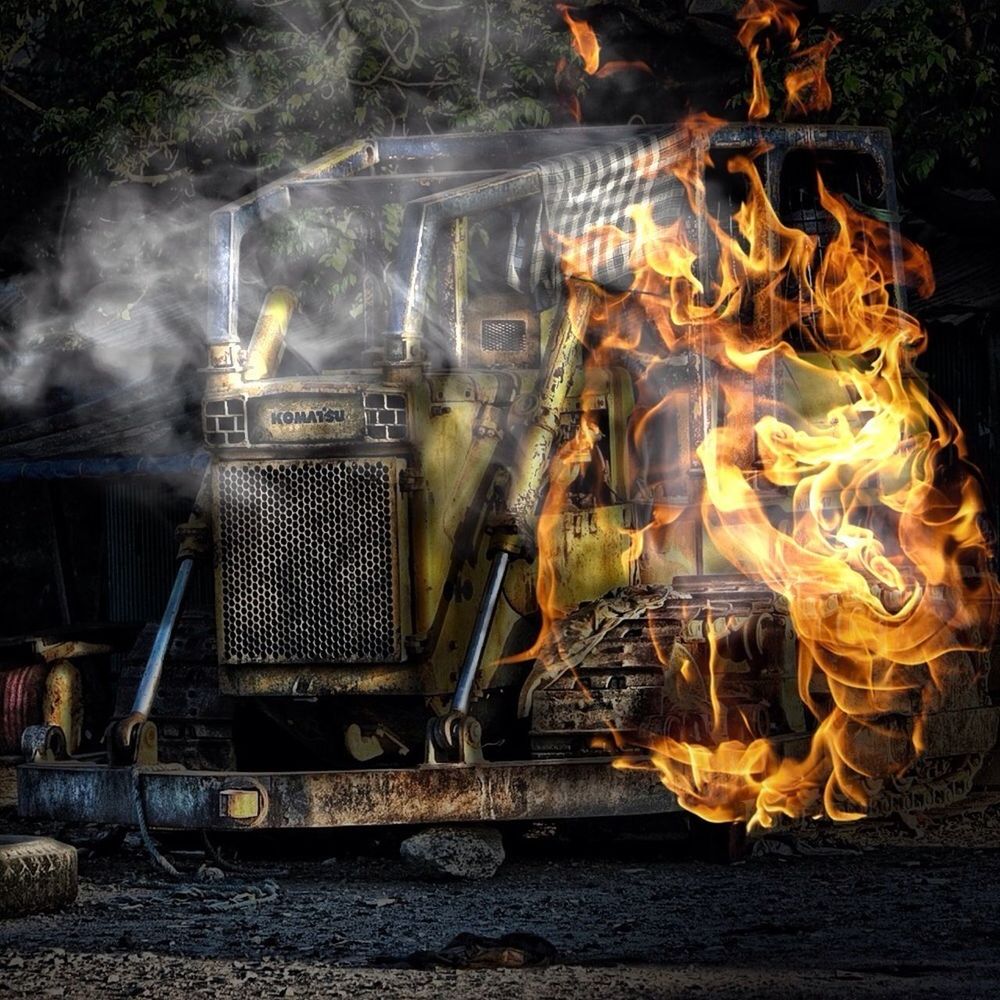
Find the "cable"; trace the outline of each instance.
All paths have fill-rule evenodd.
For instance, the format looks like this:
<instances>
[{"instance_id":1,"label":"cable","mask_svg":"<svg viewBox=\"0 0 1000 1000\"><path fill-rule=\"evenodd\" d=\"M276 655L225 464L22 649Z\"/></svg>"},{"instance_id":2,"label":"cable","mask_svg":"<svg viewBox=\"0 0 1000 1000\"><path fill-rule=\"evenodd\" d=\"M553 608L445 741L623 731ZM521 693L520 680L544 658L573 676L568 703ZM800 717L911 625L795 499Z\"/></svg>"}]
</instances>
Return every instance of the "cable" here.
<instances>
[{"instance_id":1,"label":"cable","mask_svg":"<svg viewBox=\"0 0 1000 1000\"><path fill-rule=\"evenodd\" d=\"M137 820L140 836L149 855L156 865L173 878L182 879L182 874L158 848L149 831L145 811L145 806L141 786L141 773L137 765L133 765L131 769L131 784L132 800Z\"/></svg>"}]
</instances>

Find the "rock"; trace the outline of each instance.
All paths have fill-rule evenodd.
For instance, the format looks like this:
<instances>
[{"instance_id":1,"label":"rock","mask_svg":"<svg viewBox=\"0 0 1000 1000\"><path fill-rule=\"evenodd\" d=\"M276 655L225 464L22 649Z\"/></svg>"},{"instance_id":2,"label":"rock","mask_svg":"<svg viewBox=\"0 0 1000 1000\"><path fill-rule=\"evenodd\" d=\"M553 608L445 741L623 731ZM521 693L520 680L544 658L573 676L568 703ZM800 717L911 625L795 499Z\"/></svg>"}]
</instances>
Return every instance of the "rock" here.
<instances>
[{"instance_id":1,"label":"rock","mask_svg":"<svg viewBox=\"0 0 1000 1000\"><path fill-rule=\"evenodd\" d=\"M485 879L493 876L505 859L501 835L494 827L429 827L404 840L400 847L400 857L416 874L433 879Z\"/></svg>"}]
</instances>

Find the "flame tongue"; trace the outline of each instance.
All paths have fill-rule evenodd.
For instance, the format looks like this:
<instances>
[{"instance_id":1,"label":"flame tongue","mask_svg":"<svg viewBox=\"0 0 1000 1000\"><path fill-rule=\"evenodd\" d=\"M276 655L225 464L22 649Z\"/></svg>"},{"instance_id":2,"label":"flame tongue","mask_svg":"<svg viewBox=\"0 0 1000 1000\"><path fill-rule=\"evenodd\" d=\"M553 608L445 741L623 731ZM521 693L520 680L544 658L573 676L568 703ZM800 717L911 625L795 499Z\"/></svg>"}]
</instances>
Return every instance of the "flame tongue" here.
<instances>
[{"instance_id":1,"label":"flame tongue","mask_svg":"<svg viewBox=\"0 0 1000 1000\"><path fill-rule=\"evenodd\" d=\"M800 25L798 14L803 8L789 0L747 0L736 15L740 25L736 38L746 52L750 64L752 89L748 113L749 120L768 118L771 108L770 96L764 78L761 53L770 51L773 39L785 38L793 64L784 77L786 96L784 111L785 116L829 109L832 105L832 92L826 77L826 65L831 53L841 40L832 30L820 42L802 49L799 35Z\"/></svg>"},{"instance_id":2,"label":"flame tongue","mask_svg":"<svg viewBox=\"0 0 1000 1000\"><path fill-rule=\"evenodd\" d=\"M556 4L556 7L570 31L573 49L581 59L584 71L587 75L602 78L614 75L626 70L636 70L652 76L652 71L645 61L614 59L601 63L602 53L600 43L592 26L583 18L579 19L570 13L570 7L564 4ZM577 121L580 121L579 107L571 112ZM566 69L564 64L558 69Z\"/></svg>"},{"instance_id":3,"label":"flame tongue","mask_svg":"<svg viewBox=\"0 0 1000 1000\"><path fill-rule=\"evenodd\" d=\"M597 74L600 64L600 47L595 32L585 19L578 19L569 13L570 9L566 4L557 4L556 7L562 16L571 33L573 48L582 60L585 72L589 75Z\"/></svg>"},{"instance_id":4,"label":"flame tongue","mask_svg":"<svg viewBox=\"0 0 1000 1000\"><path fill-rule=\"evenodd\" d=\"M832 91L826 77L826 65L831 53L841 40L834 32L829 32L823 40L795 54L795 66L785 74L786 100L784 110L786 117L796 113L804 115L812 111L828 110L833 104Z\"/></svg>"},{"instance_id":5,"label":"flame tongue","mask_svg":"<svg viewBox=\"0 0 1000 1000\"><path fill-rule=\"evenodd\" d=\"M746 0L735 16L738 22L737 40L747 53L751 71L751 96L747 114L751 121L767 118L771 111L771 101L764 75L762 55L771 51L774 42L783 40L793 63L784 76L786 95L783 111L786 117L829 109L832 105L832 92L826 77L826 66L830 55L841 40L832 30L820 42L801 49L799 12L804 8L791 0ZM602 63L601 45L594 29L585 17L567 4L557 2L556 7L570 32L571 44L588 76L603 78L628 69L654 75L648 64L640 60L611 59ZM582 120L578 99L574 93L568 97L569 109L576 122ZM557 77L565 72L566 62L563 58L557 66Z\"/></svg>"},{"instance_id":6,"label":"flame tongue","mask_svg":"<svg viewBox=\"0 0 1000 1000\"><path fill-rule=\"evenodd\" d=\"M760 38L770 31L779 36L788 36L790 48L794 51L799 45L797 36L800 24L797 12L802 8L788 0L747 0L736 15L741 24L736 38L746 51L751 66L752 82L752 95L748 114L751 120L766 118L770 113L770 100L764 78L760 55L762 44L766 50L770 48L770 39L766 37L762 43Z\"/></svg>"}]
</instances>

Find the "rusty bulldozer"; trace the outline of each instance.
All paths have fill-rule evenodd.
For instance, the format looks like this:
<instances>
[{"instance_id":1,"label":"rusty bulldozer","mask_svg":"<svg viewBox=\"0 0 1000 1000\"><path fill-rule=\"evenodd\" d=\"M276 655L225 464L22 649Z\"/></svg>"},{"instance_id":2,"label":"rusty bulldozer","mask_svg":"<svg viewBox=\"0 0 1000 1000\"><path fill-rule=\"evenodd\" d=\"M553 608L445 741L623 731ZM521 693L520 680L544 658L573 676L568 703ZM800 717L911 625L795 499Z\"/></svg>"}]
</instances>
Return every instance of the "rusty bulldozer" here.
<instances>
[{"instance_id":1,"label":"rusty bulldozer","mask_svg":"<svg viewBox=\"0 0 1000 1000\"><path fill-rule=\"evenodd\" d=\"M695 450L725 414L714 363L693 351L679 351L656 370L657 393L669 403L669 477L639 463L631 437L644 370L634 356L594 357L587 330L602 300L565 268L556 234L607 223L622 206L648 196L665 218L685 218L688 194L674 175L637 170L637 157L655 148L664 161L704 144L696 158L704 197L739 206L725 172L705 165L752 152L771 201L789 223L822 239L829 222L810 183L817 157L830 161L839 189L887 219L896 212L889 139L882 130L726 125L705 136L628 127L354 141L211 216L212 281L202 422L208 467L191 517L181 529L176 577L161 621L143 632L121 671L115 711L101 755L75 756L55 724L28 727L18 777L20 811L31 817L123 824L142 819L151 828L239 830L652 815L680 810L678 797L647 762L648 734L697 743L714 723L697 703L673 703L667 677L680 666L713 679L733 736L769 740L784 754L801 753L815 727L799 689L796 630L785 598L726 562L696 517L704 486ZM921 762L870 789L870 812L920 809L964 796L995 738L996 720L973 652L966 701L925 719ZM266 237L295 216L341 240L333 263L346 278L323 302L308 273L269 269ZM564 483L565 501L546 521L542 562L539 523L553 457L583 425L591 429L592 458ZM655 561L634 550L633 539L658 501L681 511ZM540 643L539 566L550 601L567 612ZM214 607L184 604L191 578L211 573ZM755 387L762 407L793 389L774 371L768 387ZM700 252L713 235L694 220L689 229ZM895 705L892 725L906 726L905 712Z\"/></svg>"}]
</instances>

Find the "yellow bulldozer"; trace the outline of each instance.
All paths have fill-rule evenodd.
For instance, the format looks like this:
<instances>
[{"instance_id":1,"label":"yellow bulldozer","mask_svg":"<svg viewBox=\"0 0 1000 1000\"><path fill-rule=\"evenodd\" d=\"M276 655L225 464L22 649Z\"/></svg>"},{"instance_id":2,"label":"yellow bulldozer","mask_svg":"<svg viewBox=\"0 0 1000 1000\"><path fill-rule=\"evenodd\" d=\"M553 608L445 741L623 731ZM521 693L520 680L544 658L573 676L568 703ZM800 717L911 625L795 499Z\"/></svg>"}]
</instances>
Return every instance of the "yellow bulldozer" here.
<instances>
[{"instance_id":1,"label":"yellow bulldozer","mask_svg":"<svg viewBox=\"0 0 1000 1000\"><path fill-rule=\"evenodd\" d=\"M825 191L893 234L897 209L888 136L878 129L721 125L708 130L627 127L377 139L352 142L212 214L212 267L202 424L208 462L194 511L181 529L175 581L161 621L146 628L121 666L115 711L101 755L75 755L57 724L28 726L18 776L19 809L25 816L179 829L239 830L656 815L691 807L712 819L741 817L711 803L697 754L767 747L767 761L746 774L755 801L789 760L805 770L831 710L850 700L819 671L803 674L801 621L787 595L735 558L705 522L705 442L736 416L733 369L688 341L654 358L633 344L609 344L609 319L635 292L637 205L646 204L658 231L684 232L707 297L727 238L736 248L749 181L732 163L750 161L777 220L769 238L779 249L785 231L805 234L817 256L837 232ZM997 733L983 665L987 640L968 623L948 656L960 691L929 706L910 690L847 714L867 752L853 762L868 814L927 808L965 796ZM750 423L794 408L802 421L816 420L843 401L781 351L740 383L750 411L743 481L776 526L798 517L794 490L765 477ZM334 247L314 268L282 266L268 241L295 218ZM750 331L775 322L759 297L747 296L736 319ZM210 571L214 604L184 603L189 580ZM899 240L885 250L901 298L907 259ZM340 282L333 292L315 279L322 266ZM704 770L729 774L727 765L713 756ZM821 349L805 342L797 356L816 359ZM871 732L896 734L876 746ZM965 578L989 574L977 563Z\"/></svg>"}]
</instances>

